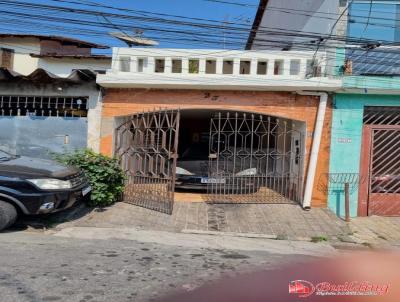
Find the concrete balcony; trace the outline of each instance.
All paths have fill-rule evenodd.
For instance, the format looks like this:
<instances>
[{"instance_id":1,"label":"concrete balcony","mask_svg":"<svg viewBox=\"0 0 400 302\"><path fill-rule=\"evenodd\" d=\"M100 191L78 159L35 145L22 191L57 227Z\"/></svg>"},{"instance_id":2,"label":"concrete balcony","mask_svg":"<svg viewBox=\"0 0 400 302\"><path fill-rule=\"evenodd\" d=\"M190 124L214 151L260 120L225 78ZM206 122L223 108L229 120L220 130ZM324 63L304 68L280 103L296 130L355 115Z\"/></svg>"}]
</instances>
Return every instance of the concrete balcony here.
<instances>
[{"instance_id":1,"label":"concrete balcony","mask_svg":"<svg viewBox=\"0 0 400 302\"><path fill-rule=\"evenodd\" d=\"M113 67L104 75L98 75L98 83L104 87L115 88L165 88L231 90L272 90L281 91L304 90L318 90L333 91L341 88L341 81L326 76L326 65L327 59L323 53L317 55L313 52L287 51L239 51L217 50L177 49L131 48L113 48Z\"/></svg>"}]
</instances>

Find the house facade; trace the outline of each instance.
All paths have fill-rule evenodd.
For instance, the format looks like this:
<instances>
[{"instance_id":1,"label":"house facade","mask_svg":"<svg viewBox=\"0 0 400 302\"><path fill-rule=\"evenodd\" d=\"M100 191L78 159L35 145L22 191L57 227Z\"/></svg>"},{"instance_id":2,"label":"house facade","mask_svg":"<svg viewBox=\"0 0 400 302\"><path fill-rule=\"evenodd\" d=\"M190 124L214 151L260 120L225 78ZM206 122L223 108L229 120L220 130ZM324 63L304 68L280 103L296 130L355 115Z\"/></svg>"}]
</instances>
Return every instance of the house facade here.
<instances>
[{"instance_id":1,"label":"house facade","mask_svg":"<svg viewBox=\"0 0 400 302\"><path fill-rule=\"evenodd\" d=\"M105 48L104 46L65 37L36 35L10 34L0 34L0 125L3 130L0 134L0 145L3 150L22 155L45 158L51 157L53 153L59 153L89 147L99 152L99 141L102 92L96 82L96 74L103 72L111 66L111 57L92 54L92 48Z\"/></svg>"},{"instance_id":2,"label":"house facade","mask_svg":"<svg viewBox=\"0 0 400 302\"><path fill-rule=\"evenodd\" d=\"M152 193L162 194L164 200L173 201L171 186L174 186L176 158L180 159L187 147L200 142L207 145L209 162L206 174L210 178L222 181L217 185L210 185L207 199L226 202L271 202L280 203L293 202L302 204L306 208L327 205L327 194L317 188L315 179L328 172L332 99L329 93L341 88L341 81L325 76L324 54L319 54L317 58L321 63L319 70L311 69L311 61L315 60L313 52L246 51L171 49L143 49L113 48L113 68L104 75L98 75L97 83L105 89L102 116L101 148L103 154L120 156L132 188L126 196L134 203L157 209L162 208L168 213L168 207L164 208ZM258 173L255 177L260 184L257 191L241 195L241 200L237 200L239 194L230 194L228 184L237 183L240 178L230 170L222 176L214 174L215 170L224 170L219 166L232 160L244 170L253 166L245 166L250 162L257 167ZM162 180L167 185L162 189ZM140 198L133 192L139 192Z\"/></svg>"}]
</instances>

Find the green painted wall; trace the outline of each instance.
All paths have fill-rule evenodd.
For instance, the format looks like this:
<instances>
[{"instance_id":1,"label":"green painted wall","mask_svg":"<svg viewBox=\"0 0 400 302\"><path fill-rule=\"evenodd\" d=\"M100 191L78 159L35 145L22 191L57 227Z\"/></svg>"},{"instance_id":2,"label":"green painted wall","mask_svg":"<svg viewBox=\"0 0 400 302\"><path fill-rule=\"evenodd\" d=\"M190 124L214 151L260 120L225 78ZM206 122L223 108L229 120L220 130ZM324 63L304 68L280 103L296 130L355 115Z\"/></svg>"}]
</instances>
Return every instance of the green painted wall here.
<instances>
[{"instance_id":1,"label":"green painted wall","mask_svg":"<svg viewBox=\"0 0 400 302\"><path fill-rule=\"evenodd\" d=\"M330 168L330 173L359 173L363 117L363 110L364 106L400 106L400 96L357 94L336 94L334 101L334 105L332 125L331 147ZM333 185L329 191L328 202L328 207L338 215L344 216L344 194L343 189L339 186ZM358 192L358 187L352 187L350 197L351 206L350 208L351 216L357 216Z\"/></svg>"},{"instance_id":2,"label":"green painted wall","mask_svg":"<svg viewBox=\"0 0 400 302\"><path fill-rule=\"evenodd\" d=\"M343 76L343 88L355 88L368 89L376 89L395 90L399 90L400 86L400 77L382 76Z\"/></svg>"}]
</instances>

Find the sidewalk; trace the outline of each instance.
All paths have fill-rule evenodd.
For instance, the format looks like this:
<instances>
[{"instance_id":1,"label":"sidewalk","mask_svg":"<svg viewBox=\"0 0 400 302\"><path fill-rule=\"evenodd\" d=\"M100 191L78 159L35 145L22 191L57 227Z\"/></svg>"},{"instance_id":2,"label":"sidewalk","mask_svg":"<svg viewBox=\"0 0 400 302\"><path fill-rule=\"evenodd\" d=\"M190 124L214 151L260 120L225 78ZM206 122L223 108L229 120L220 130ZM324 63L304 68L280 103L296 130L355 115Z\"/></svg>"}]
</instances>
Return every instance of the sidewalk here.
<instances>
[{"instance_id":1,"label":"sidewalk","mask_svg":"<svg viewBox=\"0 0 400 302\"><path fill-rule=\"evenodd\" d=\"M143 208L124 203L118 203L100 212L95 211L77 220L64 224L69 226L90 227L131 227L144 230L158 230L178 232L220 232L262 236L280 239L287 239L308 240L317 236L322 240L351 234L350 229L346 223L338 218L332 213L326 209L317 208L307 212L295 205L283 204L230 204L212 205L200 202L193 203L185 202L176 202L174 208L173 215L167 215Z\"/></svg>"},{"instance_id":2,"label":"sidewalk","mask_svg":"<svg viewBox=\"0 0 400 302\"><path fill-rule=\"evenodd\" d=\"M333 244L356 244L368 247L400 247L400 217L379 217L378 216L353 218L349 224L337 217L330 211L324 208L314 208L309 211L305 211L297 205L281 204L207 204L203 202L175 202L173 214L169 215L124 203L118 203L105 209L96 209L91 211L84 207L75 209L61 219L56 217L52 220L58 230L73 227L122 228L132 228L136 230L207 234L223 234L246 237L312 241L328 241Z\"/></svg>"}]
</instances>

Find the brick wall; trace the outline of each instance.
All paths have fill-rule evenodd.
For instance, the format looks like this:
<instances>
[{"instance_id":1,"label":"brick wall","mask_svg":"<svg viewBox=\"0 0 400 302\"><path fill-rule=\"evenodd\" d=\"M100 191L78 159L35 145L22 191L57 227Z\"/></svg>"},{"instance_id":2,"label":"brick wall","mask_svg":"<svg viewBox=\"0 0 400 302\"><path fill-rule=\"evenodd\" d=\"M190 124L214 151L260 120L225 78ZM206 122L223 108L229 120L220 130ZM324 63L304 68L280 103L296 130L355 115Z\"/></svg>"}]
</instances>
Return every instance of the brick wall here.
<instances>
[{"instance_id":1,"label":"brick wall","mask_svg":"<svg viewBox=\"0 0 400 302\"><path fill-rule=\"evenodd\" d=\"M259 92L237 91L213 91L191 90L115 89L107 89L103 104L103 110L101 144L101 153L111 155L112 149L113 117L128 115L139 112L148 111L161 108L202 109L225 109L254 112L269 115L279 116L306 122L307 127L306 150L306 171L308 163L316 117L318 108L319 97L307 96L300 96L295 94L283 92ZM313 193L313 206L326 206L327 200L326 193L317 188L318 181L321 175L329 172L329 151L332 108L330 103L327 110L317 169L316 180Z\"/></svg>"}]
</instances>

